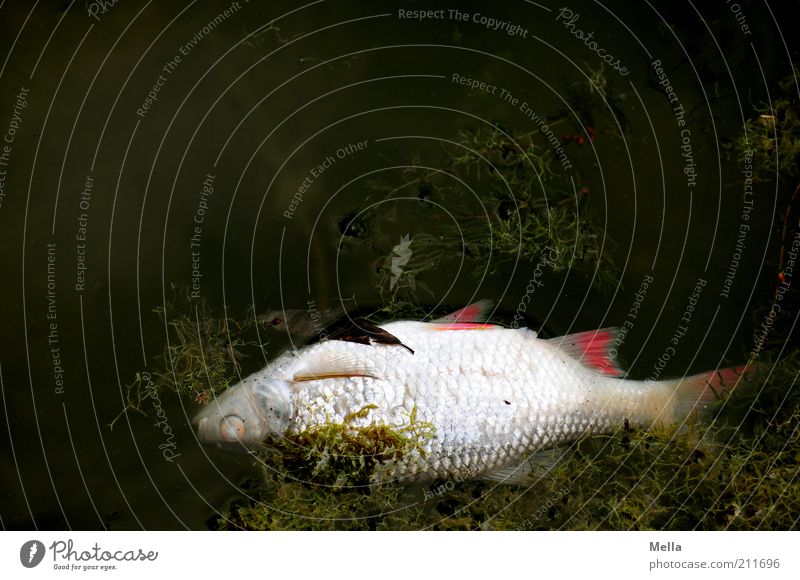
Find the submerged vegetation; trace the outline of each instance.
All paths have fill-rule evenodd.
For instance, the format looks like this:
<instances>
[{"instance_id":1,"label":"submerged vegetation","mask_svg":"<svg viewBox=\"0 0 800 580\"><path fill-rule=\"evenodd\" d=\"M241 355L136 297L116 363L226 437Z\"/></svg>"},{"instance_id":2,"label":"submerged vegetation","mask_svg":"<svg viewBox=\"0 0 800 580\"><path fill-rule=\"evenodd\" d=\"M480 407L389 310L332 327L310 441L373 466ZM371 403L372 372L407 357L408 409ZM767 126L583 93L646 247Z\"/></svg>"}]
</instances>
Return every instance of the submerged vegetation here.
<instances>
[{"instance_id":1,"label":"submerged vegetation","mask_svg":"<svg viewBox=\"0 0 800 580\"><path fill-rule=\"evenodd\" d=\"M144 413L144 402L154 393L172 392L193 403L206 404L236 382L243 373L242 362L249 356L262 355L262 348L278 333L286 337L288 333L305 340L318 336L323 327L321 323L329 324L344 314L344 309L335 306L321 313L318 309L299 309L269 312L255 316L250 312L239 318L212 312L205 303L190 300L186 293L177 293L168 310L159 306L153 310L166 325L168 339L153 371L137 373L132 381L126 385L126 410ZM365 319L378 323L400 318L422 319L425 309L407 302L395 301L364 315Z\"/></svg>"},{"instance_id":2,"label":"submerged vegetation","mask_svg":"<svg viewBox=\"0 0 800 580\"><path fill-rule=\"evenodd\" d=\"M195 403L205 404L230 386L241 372L240 363L248 349L256 350L259 344L254 316L248 315L239 320L211 315L204 303L193 302L185 296L177 296L170 310L171 318L163 307L153 309L167 325L168 341L158 359L158 367L150 373L138 373L133 381L126 387L127 409L144 413L143 402L154 392L172 392ZM258 324L270 324L270 322L258 319Z\"/></svg>"},{"instance_id":3,"label":"submerged vegetation","mask_svg":"<svg viewBox=\"0 0 800 580\"><path fill-rule=\"evenodd\" d=\"M742 133L734 143L733 147L736 157L747 165L753 165L753 181L779 180L783 177L796 177L800 166L800 97L797 86L800 75L800 68L797 67L778 84L778 88L770 98L770 102L756 108L757 116L747 121Z\"/></svg>"},{"instance_id":4,"label":"submerged vegetation","mask_svg":"<svg viewBox=\"0 0 800 580\"><path fill-rule=\"evenodd\" d=\"M411 454L424 455L425 443L434 436L433 424L417 420L415 409L411 412L408 425L389 425L381 424L355 425L356 420L365 419L376 406L368 405L357 411L346 415L342 423L328 423L311 427L302 433L284 438L269 446L274 459L273 468L280 466L295 478L311 484L317 484L336 489L346 487L361 487L380 480L381 472L392 462L396 462Z\"/></svg>"},{"instance_id":5,"label":"submerged vegetation","mask_svg":"<svg viewBox=\"0 0 800 580\"><path fill-rule=\"evenodd\" d=\"M590 189L577 183L568 174L551 169L553 152L542 141L541 131L519 132L496 123L494 126L462 131L458 140L448 145L439 168L425 168L415 161L404 171L402 185L392 186L384 182L370 182L372 190L387 199L417 198L420 202L407 221L416 224L417 232L392 241L391 249L371 231L378 228L378 211L366 212L355 218L350 214L342 233L363 242L384 257L379 266L379 288L386 302L397 299L415 301L420 292L428 291L423 274L454 260L477 275L493 272L517 260L535 263L543 258L555 256L553 271L562 272L575 268L593 275L593 282L602 289L615 285L619 273L609 254L610 240L603 234L590 207Z\"/></svg>"},{"instance_id":6,"label":"submerged vegetation","mask_svg":"<svg viewBox=\"0 0 800 580\"><path fill-rule=\"evenodd\" d=\"M309 483L288 474L269 461L263 464L264 480L259 487L259 503L234 503L228 515L215 523L222 529L424 529L483 530L692 529L789 529L797 527L800 510L800 390L796 382L800 359L800 350L795 350L775 365L765 386L734 393L725 407L742 410L743 424L726 424L720 414L713 428L699 424L682 432L621 429L617 434L584 440L572 448L550 470L528 486L510 485L484 481L444 482L406 487L390 484L355 487L332 487Z\"/></svg>"},{"instance_id":7,"label":"submerged vegetation","mask_svg":"<svg viewBox=\"0 0 800 580\"><path fill-rule=\"evenodd\" d=\"M364 472L354 453L335 442L341 456L334 463L320 461L330 435L335 440L346 425L326 429L322 445L308 444L305 457L311 458L300 478L285 463L304 459L303 451L294 450L294 455L275 454L258 458L263 477L253 492L258 499L235 501L224 516L209 523L217 529L404 530L781 530L798 528L800 513L800 347L783 352L784 341L775 338L762 353L769 374L763 382L737 387L717 410L715 415L681 430L666 428L653 430L622 428L616 433L588 438L573 445L556 463L525 486L483 481L444 481L408 486L374 483L368 475L376 463L368 461ZM776 335L790 336L789 320L776 321ZM388 446L390 451L413 451L413 440ZM321 463L325 478L314 480L313 472ZM786 297L785 308L795 308L797 296Z\"/></svg>"},{"instance_id":8,"label":"submerged vegetation","mask_svg":"<svg viewBox=\"0 0 800 580\"><path fill-rule=\"evenodd\" d=\"M454 140L442 140L441 148L429 155L415 154L399 174L366 181L367 196L360 195L354 207L345 208L339 222L343 250L354 244L366 247L378 256L376 285L384 305L398 301L418 304L442 294L430 288L435 274L449 269L456 279L463 272L471 272L476 278L507 271L519 264L521 270L545 260L552 272L563 274L571 270L584 274L588 283L604 292L618 285L620 271L613 258L614 244L602 227L600 208L592 204L590 165L579 163L578 147L595 148L598 136L610 142L629 128L627 120L613 92L604 66L595 69L587 67L582 81L562 87L566 99L544 116L527 109L530 130L519 130L499 122L463 128Z\"/></svg>"}]
</instances>

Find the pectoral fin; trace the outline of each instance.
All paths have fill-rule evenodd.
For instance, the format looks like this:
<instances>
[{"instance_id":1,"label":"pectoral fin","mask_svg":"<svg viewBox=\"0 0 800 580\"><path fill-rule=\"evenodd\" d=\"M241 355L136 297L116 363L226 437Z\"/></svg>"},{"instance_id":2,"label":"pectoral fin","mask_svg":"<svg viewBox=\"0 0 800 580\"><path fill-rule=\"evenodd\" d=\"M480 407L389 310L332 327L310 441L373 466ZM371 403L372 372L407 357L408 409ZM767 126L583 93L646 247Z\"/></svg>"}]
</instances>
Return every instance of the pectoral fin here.
<instances>
[{"instance_id":1,"label":"pectoral fin","mask_svg":"<svg viewBox=\"0 0 800 580\"><path fill-rule=\"evenodd\" d=\"M550 339L547 340L566 354L592 370L614 377L624 377L626 373L621 369L616 358L616 351L614 347L614 341L619 329L613 327L572 334Z\"/></svg>"},{"instance_id":2,"label":"pectoral fin","mask_svg":"<svg viewBox=\"0 0 800 580\"><path fill-rule=\"evenodd\" d=\"M336 378L365 377L379 379L377 371L370 362L360 357L356 357L349 353L341 354L327 353L311 359L306 363L305 368L295 373L293 377L293 382L300 382Z\"/></svg>"}]
</instances>

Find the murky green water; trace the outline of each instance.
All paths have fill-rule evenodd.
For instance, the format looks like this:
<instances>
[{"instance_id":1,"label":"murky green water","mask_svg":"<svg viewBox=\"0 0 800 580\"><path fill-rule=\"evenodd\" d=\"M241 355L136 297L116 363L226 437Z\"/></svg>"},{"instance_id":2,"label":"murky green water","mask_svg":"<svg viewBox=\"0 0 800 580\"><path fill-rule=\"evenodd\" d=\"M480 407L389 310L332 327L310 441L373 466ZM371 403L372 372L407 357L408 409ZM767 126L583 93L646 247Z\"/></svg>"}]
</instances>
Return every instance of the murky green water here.
<instances>
[{"instance_id":1,"label":"murky green water","mask_svg":"<svg viewBox=\"0 0 800 580\"><path fill-rule=\"evenodd\" d=\"M342 303L365 312L387 304L380 268L405 236L435 235L454 218L448 201L415 188L380 193L408 182L410 165L444 170L460 133L499 125L518 134L533 132L537 149L558 179L589 197L582 207L602 232L599 272L617 265L610 289L591 284L595 264L582 262L566 272L545 271L524 318L554 334L631 323L620 355L637 378L698 372L747 359L781 265L780 246L797 232L796 216L782 237L781 224L791 194L780 174L745 192L745 164L730 148L758 107L776 96L777 82L791 71L787 51L796 50L784 8L753 2L673 5L524 2L458 4L337 2L123 3L100 11L95 5L6 3L0 9L4 63L0 73L0 130L3 134L0 222L3 283L0 364L7 449L2 458L2 525L7 528L204 529L261 476L249 458L200 447L188 425L197 403L163 391L144 401L146 415L125 412L125 388L140 372L160 370L168 328L154 308L167 306L167 319L187 312L174 296L184 290L217 315L241 317L274 309L306 309L311 299L323 310ZM417 277L416 302L427 309L492 297L506 315L515 313L533 275L535 262L524 258L477 261L453 251ZM241 372L253 372L290 344L288 337L275 333L263 336L264 349L249 348ZM369 226L357 236L343 226L371 207ZM462 193L477 208L486 192ZM778 346L790 337L774 333L769 338Z\"/></svg>"}]
</instances>

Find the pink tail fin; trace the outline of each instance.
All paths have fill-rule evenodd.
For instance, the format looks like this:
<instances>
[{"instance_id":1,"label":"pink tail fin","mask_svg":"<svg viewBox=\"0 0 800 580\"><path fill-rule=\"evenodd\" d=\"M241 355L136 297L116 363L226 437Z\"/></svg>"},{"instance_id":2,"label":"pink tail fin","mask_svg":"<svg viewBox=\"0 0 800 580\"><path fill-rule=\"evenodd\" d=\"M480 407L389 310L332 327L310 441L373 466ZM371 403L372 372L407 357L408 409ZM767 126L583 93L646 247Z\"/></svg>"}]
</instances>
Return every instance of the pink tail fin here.
<instances>
[{"instance_id":1,"label":"pink tail fin","mask_svg":"<svg viewBox=\"0 0 800 580\"><path fill-rule=\"evenodd\" d=\"M708 412L714 402L723 398L736 388L740 388L746 385L756 384L764 379L768 373L768 367L762 363L750 362L737 367L727 368L683 378L678 381L676 387L677 401L674 408L674 418L681 421L694 413L703 414Z\"/></svg>"}]
</instances>

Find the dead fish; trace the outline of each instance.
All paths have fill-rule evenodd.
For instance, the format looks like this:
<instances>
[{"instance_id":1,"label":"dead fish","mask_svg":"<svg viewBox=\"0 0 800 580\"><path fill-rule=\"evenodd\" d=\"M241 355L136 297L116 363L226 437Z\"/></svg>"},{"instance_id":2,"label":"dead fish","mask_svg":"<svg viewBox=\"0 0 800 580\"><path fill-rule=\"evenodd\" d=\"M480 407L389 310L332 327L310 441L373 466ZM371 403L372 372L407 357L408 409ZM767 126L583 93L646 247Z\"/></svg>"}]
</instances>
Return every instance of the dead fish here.
<instances>
[{"instance_id":1,"label":"dead fish","mask_svg":"<svg viewBox=\"0 0 800 580\"><path fill-rule=\"evenodd\" d=\"M414 418L432 425L432 435L420 444L420 449L385 464L376 477L380 480L421 481L482 478L521 483L531 476L537 462L531 459L539 452L570 443L589 434L612 433L624 426L648 426L682 421L693 413L710 407L720 391L735 384L742 370L729 369L671 380L647 381L627 380L610 352L617 329L606 328L549 339L538 338L536 332L526 328L512 329L484 322L491 303L483 301L431 322L399 321L378 325L359 320L322 341L283 355L219 396L194 418L199 440L206 443L251 448L282 438L297 436L316 426L348 420L365 408L371 409L353 420L353 426L404 426Z\"/></svg>"}]
</instances>

